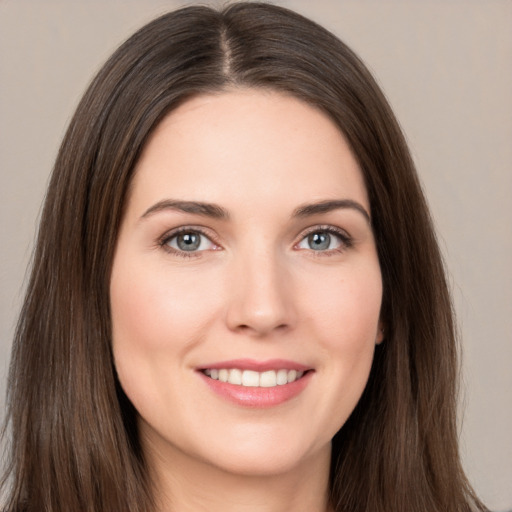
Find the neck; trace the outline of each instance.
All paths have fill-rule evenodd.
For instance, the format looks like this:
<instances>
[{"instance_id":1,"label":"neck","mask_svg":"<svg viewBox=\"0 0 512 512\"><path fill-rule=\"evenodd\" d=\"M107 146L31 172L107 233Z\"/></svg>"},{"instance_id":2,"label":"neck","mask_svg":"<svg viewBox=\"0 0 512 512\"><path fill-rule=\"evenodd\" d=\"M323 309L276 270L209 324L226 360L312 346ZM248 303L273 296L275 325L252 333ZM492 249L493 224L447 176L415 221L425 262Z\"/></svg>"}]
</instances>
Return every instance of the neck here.
<instances>
[{"instance_id":1,"label":"neck","mask_svg":"<svg viewBox=\"0 0 512 512\"><path fill-rule=\"evenodd\" d=\"M234 473L189 456L178 450L172 448L171 453L160 453L153 457L149 456L148 460L159 512L290 512L331 512L328 499L329 488L330 446L326 449L304 460L293 469L267 474L244 474Z\"/></svg>"}]
</instances>

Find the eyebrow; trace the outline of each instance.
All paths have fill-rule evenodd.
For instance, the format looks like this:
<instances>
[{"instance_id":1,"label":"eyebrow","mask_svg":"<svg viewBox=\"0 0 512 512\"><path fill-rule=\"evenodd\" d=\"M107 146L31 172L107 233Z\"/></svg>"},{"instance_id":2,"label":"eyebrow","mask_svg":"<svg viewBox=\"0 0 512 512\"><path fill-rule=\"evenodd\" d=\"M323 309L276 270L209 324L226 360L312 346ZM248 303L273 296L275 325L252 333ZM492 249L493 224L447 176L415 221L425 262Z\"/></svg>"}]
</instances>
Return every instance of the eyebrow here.
<instances>
[{"instance_id":1,"label":"eyebrow","mask_svg":"<svg viewBox=\"0 0 512 512\"><path fill-rule=\"evenodd\" d=\"M166 210L171 210L188 213L209 217L222 220L227 220L230 216L227 210L219 206L214 204L195 201L188 201L167 199L158 202L145 211L141 218L146 218L158 212Z\"/></svg>"},{"instance_id":2,"label":"eyebrow","mask_svg":"<svg viewBox=\"0 0 512 512\"><path fill-rule=\"evenodd\" d=\"M141 218L142 219L146 218L156 213L167 210L171 210L203 216L221 220L228 220L230 216L229 212L224 208L216 204L194 201L190 201L166 199L158 202L145 211ZM350 199L341 199L337 200L328 200L320 201L315 203L302 205L295 209L292 214L292 218L302 218L325 213L340 209L352 209L362 214L368 223L371 224L370 215L360 203Z\"/></svg>"},{"instance_id":3,"label":"eyebrow","mask_svg":"<svg viewBox=\"0 0 512 512\"><path fill-rule=\"evenodd\" d=\"M303 205L294 210L292 217L299 218L311 216L330 212L339 209L352 209L362 214L368 223L371 224L371 220L370 215L362 205L356 201L349 199L341 199L337 200L330 200L320 201L316 203Z\"/></svg>"}]
</instances>

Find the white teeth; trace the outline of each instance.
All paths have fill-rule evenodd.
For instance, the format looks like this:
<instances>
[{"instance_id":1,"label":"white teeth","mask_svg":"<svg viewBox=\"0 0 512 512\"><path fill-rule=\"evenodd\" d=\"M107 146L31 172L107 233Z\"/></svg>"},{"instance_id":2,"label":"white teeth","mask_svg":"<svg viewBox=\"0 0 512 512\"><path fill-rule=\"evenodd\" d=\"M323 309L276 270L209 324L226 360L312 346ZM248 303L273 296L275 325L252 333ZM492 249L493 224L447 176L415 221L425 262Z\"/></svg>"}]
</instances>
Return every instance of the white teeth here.
<instances>
[{"instance_id":1,"label":"white teeth","mask_svg":"<svg viewBox=\"0 0 512 512\"><path fill-rule=\"evenodd\" d=\"M288 371L284 369L281 370L278 370L277 375L277 385L283 385L288 383L288 377L287 379Z\"/></svg>"},{"instance_id":2,"label":"white teeth","mask_svg":"<svg viewBox=\"0 0 512 512\"><path fill-rule=\"evenodd\" d=\"M274 371L265 371L267 372L262 372L260 375L260 386L263 387L273 387L277 385L277 379L276 372Z\"/></svg>"},{"instance_id":3,"label":"white teeth","mask_svg":"<svg viewBox=\"0 0 512 512\"><path fill-rule=\"evenodd\" d=\"M249 370L244 370L236 369L204 369L203 373L213 379L236 385L240 385L248 387L273 387L286 384L291 383L299 379L304 375L303 371L281 369L276 371L272 370L260 372Z\"/></svg>"},{"instance_id":4,"label":"white teeth","mask_svg":"<svg viewBox=\"0 0 512 512\"><path fill-rule=\"evenodd\" d=\"M244 370L242 374L242 384L243 386L252 387L259 387L260 383L260 375L257 371Z\"/></svg>"},{"instance_id":5,"label":"white teeth","mask_svg":"<svg viewBox=\"0 0 512 512\"><path fill-rule=\"evenodd\" d=\"M242 385L243 379L243 375L241 370L237 369L233 369L229 371L229 375L228 382L232 384L238 385Z\"/></svg>"}]
</instances>

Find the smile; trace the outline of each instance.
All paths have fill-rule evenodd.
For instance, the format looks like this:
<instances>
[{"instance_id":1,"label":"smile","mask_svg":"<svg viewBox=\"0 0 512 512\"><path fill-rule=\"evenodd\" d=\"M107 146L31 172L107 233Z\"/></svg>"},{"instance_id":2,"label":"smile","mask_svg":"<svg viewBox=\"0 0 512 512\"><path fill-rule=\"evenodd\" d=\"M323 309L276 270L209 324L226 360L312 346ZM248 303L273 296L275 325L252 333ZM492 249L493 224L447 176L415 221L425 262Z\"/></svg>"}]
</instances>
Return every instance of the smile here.
<instances>
[{"instance_id":1,"label":"smile","mask_svg":"<svg viewBox=\"0 0 512 512\"><path fill-rule=\"evenodd\" d=\"M285 369L271 370L260 372L252 370L244 370L237 368L226 369L228 368L214 369L207 368L201 371L209 378L234 385L249 387L258 387L269 388L293 383L303 377L305 371L298 371L294 369L289 370Z\"/></svg>"},{"instance_id":2,"label":"smile","mask_svg":"<svg viewBox=\"0 0 512 512\"><path fill-rule=\"evenodd\" d=\"M259 361L248 359L238 359L229 361L211 363L196 369L198 374L211 391L223 399L242 407L259 408L274 407L299 396L307 387L315 373L315 369L293 361L281 359L275 359L264 361Z\"/></svg>"}]
</instances>

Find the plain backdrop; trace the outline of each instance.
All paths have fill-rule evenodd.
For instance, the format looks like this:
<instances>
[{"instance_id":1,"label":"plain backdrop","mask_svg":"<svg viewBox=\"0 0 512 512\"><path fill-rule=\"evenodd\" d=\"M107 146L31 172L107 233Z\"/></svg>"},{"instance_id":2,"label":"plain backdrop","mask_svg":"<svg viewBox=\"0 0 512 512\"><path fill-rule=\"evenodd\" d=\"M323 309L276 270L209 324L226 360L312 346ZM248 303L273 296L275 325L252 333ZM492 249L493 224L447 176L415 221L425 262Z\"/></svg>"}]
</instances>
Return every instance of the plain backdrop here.
<instances>
[{"instance_id":1,"label":"plain backdrop","mask_svg":"<svg viewBox=\"0 0 512 512\"><path fill-rule=\"evenodd\" d=\"M464 371L461 438L465 469L478 492L492 510L512 509L512 67L512 1L502 0L314 0L290 0L277 2L309 16L337 34L359 54L372 70L388 97L404 129L431 206L449 272L464 349ZM79 98L96 70L122 40L151 18L188 2L147 0L0 0L0 383L1 411L12 335L20 305L42 199L60 140Z\"/></svg>"}]
</instances>

